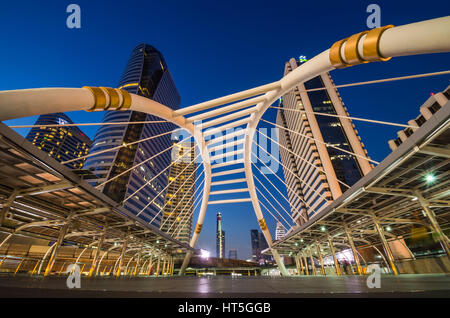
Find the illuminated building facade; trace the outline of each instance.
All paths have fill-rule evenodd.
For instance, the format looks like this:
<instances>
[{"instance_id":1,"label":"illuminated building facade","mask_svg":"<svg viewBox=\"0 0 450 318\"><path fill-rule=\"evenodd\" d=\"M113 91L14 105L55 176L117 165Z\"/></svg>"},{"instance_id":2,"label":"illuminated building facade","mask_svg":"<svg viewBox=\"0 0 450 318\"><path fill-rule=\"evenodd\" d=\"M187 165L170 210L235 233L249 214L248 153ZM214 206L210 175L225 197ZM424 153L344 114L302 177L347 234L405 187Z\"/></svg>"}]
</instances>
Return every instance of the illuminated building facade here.
<instances>
[{"instance_id":1,"label":"illuminated building facade","mask_svg":"<svg viewBox=\"0 0 450 318\"><path fill-rule=\"evenodd\" d=\"M298 226L305 223L313 214L317 213L338 197L363 176L370 172L373 168L363 144L351 120L347 118L349 115L329 74L325 73L310 80L300 84L280 99L277 120L277 124L288 129L280 129L279 138L281 146L280 151L291 209L293 218ZM298 59L291 58L285 65L284 76L305 62L307 58L303 56ZM359 156L352 155L347 152L355 153ZM348 152L339 150L333 147L340 148ZM332 116L316 114L324 113Z\"/></svg>"},{"instance_id":2,"label":"illuminated building facade","mask_svg":"<svg viewBox=\"0 0 450 318\"><path fill-rule=\"evenodd\" d=\"M284 227L280 221L278 221L276 226L275 239L278 240L283 239L286 234L285 228Z\"/></svg>"},{"instance_id":3,"label":"illuminated building facade","mask_svg":"<svg viewBox=\"0 0 450 318\"><path fill-rule=\"evenodd\" d=\"M188 244L192 234L193 211L195 187L194 183L196 178L195 148L193 142L182 142L172 149L172 165L169 169L169 182L167 188L161 224L161 230L169 234L180 241Z\"/></svg>"},{"instance_id":4,"label":"illuminated building facade","mask_svg":"<svg viewBox=\"0 0 450 318\"><path fill-rule=\"evenodd\" d=\"M222 217L221 212L217 213L217 218L216 245L216 257L219 258L224 258L225 256L225 231L222 230Z\"/></svg>"},{"instance_id":5,"label":"illuminated building facade","mask_svg":"<svg viewBox=\"0 0 450 318\"><path fill-rule=\"evenodd\" d=\"M170 123L143 123L133 124L128 122L162 121L158 117L135 111L107 111L102 122L125 122L130 124L102 126L97 131L91 153L108 149L158 135L162 136L139 143L95 155L87 159L84 168L90 170L99 177L95 182L100 185L107 180L114 179L98 188L118 203L131 196L124 204L125 208L156 226L160 226L161 215L159 212L163 206L165 198L165 189L169 175L167 170L158 176L171 162L171 153L167 151L144 163L136 169L129 170L134 166L162 152L172 145L171 132L176 127ZM140 44L133 50L118 87L132 93L149 98L174 109L178 109L180 104L180 96L162 54L152 46L145 44ZM134 193L143 186L137 193Z\"/></svg>"},{"instance_id":6,"label":"illuminated building facade","mask_svg":"<svg viewBox=\"0 0 450 318\"><path fill-rule=\"evenodd\" d=\"M27 140L31 142L37 147L48 154L59 162L63 162L81 157L86 155L91 147L92 142L77 126L70 126L64 127L64 125L70 124L74 124L72 120L64 113L51 113L53 114L40 115L35 124L36 125L43 125L39 127L33 127L26 137ZM72 169L80 169L84 163L84 159L64 164ZM44 125L58 125L57 127L53 126L48 127Z\"/></svg>"}]
</instances>

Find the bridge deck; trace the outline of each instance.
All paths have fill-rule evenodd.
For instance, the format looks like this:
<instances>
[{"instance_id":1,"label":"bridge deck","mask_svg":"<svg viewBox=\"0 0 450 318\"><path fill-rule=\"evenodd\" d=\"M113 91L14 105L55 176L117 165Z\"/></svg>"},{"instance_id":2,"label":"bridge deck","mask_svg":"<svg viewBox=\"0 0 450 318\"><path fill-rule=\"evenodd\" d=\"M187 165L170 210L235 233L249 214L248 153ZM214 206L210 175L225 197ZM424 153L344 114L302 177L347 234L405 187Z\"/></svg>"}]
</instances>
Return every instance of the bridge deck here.
<instances>
[{"instance_id":1,"label":"bridge deck","mask_svg":"<svg viewBox=\"0 0 450 318\"><path fill-rule=\"evenodd\" d=\"M0 275L0 297L148 297L175 297L190 298L213 297L257 298L272 297L292 297L296 298L321 297L450 297L450 275L415 275L387 276L381 275L381 288L369 289L366 284L366 277L349 276L339 277L244 277L232 278L228 276L220 276L204 278L190 277L116 279L112 278L81 279L81 289L69 290L66 286L66 277L49 277L44 280L39 277L18 276L14 279Z\"/></svg>"}]
</instances>

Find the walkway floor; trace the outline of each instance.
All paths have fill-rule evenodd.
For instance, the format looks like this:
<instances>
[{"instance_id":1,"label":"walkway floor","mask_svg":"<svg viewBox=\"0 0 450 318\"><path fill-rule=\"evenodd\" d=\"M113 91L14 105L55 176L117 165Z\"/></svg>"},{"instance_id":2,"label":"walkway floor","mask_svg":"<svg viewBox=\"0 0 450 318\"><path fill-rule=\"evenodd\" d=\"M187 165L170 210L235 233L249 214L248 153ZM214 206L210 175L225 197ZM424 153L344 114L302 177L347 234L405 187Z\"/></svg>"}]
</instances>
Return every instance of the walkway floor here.
<instances>
[{"instance_id":1,"label":"walkway floor","mask_svg":"<svg viewBox=\"0 0 450 318\"><path fill-rule=\"evenodd\" d=\"M417 275L381 276L381 288L369 289L366 284L366 277L347 276L339 277L245 277L218 276L201 278L197 277L141 278L111 278L81 279L81 288L69 290L66 286L66 277L33 278L28 276L0 276L0 297L144 297L199 298L203 297L262 298L266 297L275 298L281 297L285 298L330 297L439 297L450 298L450 275L429 275Z\"/></svg>"}]
</instances>

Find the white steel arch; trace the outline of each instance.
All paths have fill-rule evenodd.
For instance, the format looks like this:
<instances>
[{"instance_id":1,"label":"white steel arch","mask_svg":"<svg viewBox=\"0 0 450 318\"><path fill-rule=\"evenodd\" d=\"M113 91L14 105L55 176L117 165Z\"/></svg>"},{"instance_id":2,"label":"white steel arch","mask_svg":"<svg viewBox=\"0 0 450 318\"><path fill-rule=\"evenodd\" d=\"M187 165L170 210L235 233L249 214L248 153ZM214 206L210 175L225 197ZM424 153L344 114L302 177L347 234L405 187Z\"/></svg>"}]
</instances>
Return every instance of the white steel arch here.
<instances>
[{"instance_id":1,"label":"white steel arch","mask_svg":"<svg viewBox=\"0 0 450 318\"><path fill-rule=\"evenodd\" d=\"M243 135L243 160L237 160L235 164L244 164L244 169L235 169L228 174L245 171L245 181L257 219L282 274L287 276L287 272L276 250L272 249L272 238L262 213L254 183L251 160L252 143L257 126L266 110L280 97L301 83L331 70L376 61L386 61L393 57L420 54L446 52L450 52L450 16L395 27L387 26L362 32L336 42L328 49L319 54L288 74L279 81L184 108L175 111L150 99L118 89L100 87L66 88L52 88L30 89L0 92L0 121L48 113L81 110L92 111L115 110L131 110L143 112L157 116L171 122L188 131L193 137L199 148L204 167L205 178L202 202L195 230L190 242L190 247L195 247L202 228L209 199L212 182L212 169L209 145L224 141L232 137ZM245 129L225 136L214 138L206 143L206 138L230 128L240 127L245 124ZM184 261L179 274L183 274L191 255L189 251ZM211 149L225 149L232 144L225 143L225 146L217 146ZM234 151L217 157L222 158L239 153ZM242 199L226 200L225 203L242 202ZM224 167L231 163L213 165L215 167ZM218 116L223 116L204 122L197 122ZM200 113L186 119L185 115Z\"/></svg>"}]
</instances>

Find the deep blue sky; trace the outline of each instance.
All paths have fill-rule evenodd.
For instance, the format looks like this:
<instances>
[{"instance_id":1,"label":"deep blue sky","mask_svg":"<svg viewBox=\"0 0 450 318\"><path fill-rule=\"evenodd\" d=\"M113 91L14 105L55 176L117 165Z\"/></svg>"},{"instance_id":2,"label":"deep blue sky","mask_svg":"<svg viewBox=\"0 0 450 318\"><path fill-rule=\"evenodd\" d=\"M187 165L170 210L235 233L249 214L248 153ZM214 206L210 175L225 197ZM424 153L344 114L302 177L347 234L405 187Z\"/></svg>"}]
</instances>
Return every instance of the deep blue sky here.
<instances>
[{"instance_id":1,"label":"deep blue sky","mask_svg":"<svg viewBox=\"0 0 450 318\"><path fill-rule=\"evenodd\" d=\"M153 45L164 54L182 98L182 107L277 80L282 76L285 60L301 55L311 57L328 48L337 40L366 29L367 5L374 2L381 6L381 24L400 25L441 16L450 13L449 1L355 1L351 2L319 1L308 2L279 0L275 1L135 1L28 1L10 1L2 6L0 13L0 24L2 32L2 46L0 52L0 90L43 87L117 86L130 53L134 46L142 42ZM449 76L438 77L340 89L340 93L351 115L404 123L418 115L420 105L434 92L443 90L449 84ZM437 71L450 69L449 54L437 54L432 56L422 56L397 58L385 63L375 63L331 72L336 84ZM223 206L223 227L226 232L226 248L238 248L238 258L250 258L250 229L258 226L250 204ZM373 159L380 161L390 152L386 141L395 137L398 129L377 125L355 122L360 135ZM215 255L215 223L216 205L208 209L206 221L198 247L207 248ZM67 29L66 24L66 8L72 2L81 6L82 16L81 29ZM75 122L100 122L103 114L78 112L69 114ZM33 124L35 117L8 122L8 124ZM266 215L269 227L274 230L275 224L270 216ZM96 128L83 129L92 138ZM273 111L265 117L273 119Z\"/></svg>"}]
</instances>

